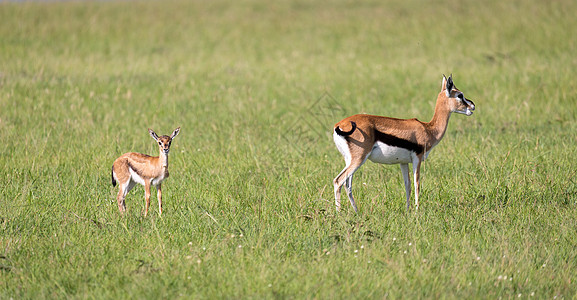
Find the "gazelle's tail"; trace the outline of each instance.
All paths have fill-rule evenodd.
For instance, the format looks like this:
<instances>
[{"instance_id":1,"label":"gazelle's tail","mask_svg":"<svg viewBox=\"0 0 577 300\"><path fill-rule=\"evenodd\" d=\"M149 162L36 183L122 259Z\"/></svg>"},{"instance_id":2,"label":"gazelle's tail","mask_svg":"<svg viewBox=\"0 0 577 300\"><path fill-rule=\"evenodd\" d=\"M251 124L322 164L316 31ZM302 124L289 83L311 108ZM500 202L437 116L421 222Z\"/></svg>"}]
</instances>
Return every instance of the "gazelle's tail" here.
<instances>
[{"instance_id":1,"label":"gazelle's tail","mask_svg":"<svg viewBox=\"0 0 577 300\"><path fill-rule=\"evenodd\" d=\"M116 181L114 177L114 167L112 167L111 172L111 181L113 186L115 187L116 185Z\"/></svg>"},{"instance_id":2,"label":"gazelle's tail","mask_svg":"<svg viewBox=\"0 0 577 300\"><path fill-rule=\"evenodd\" d=\"M352 121L351 122L352 129L349 131L345 132L340 129L338 125L335 129L335 132L339 135L345 137L343 136L348 136L352 134L355 130L357 127L356 123Z\"/></svg>"}]
</instances>

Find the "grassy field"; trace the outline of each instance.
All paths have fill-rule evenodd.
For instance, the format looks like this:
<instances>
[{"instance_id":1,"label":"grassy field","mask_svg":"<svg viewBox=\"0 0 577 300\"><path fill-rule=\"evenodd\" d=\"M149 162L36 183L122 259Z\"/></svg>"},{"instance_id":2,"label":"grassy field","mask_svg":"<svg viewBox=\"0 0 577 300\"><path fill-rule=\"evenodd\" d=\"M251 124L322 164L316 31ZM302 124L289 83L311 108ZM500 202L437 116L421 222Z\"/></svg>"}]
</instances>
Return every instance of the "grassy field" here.
<instances>
[{"instance_id":1,"label":"grassy field","mask_svg":"<svg viewBox=\"0 0 577 300\"><path fill-rule=\"evenodd\" d=\"M359 298L575 298L577 294L577 79L576 1L388 1L218 0L214 1L163 1L0 3L0 298L140 298L159 299L190 298ZM429 121L443 74L453 74L455 83L478 106L474 116L453 115L446 136L425 163L419 211L406 211L400 167L366 163L355 176L358 215L345 200L342 213L335 213L331 181L345 165L332 140L332 125L347 116L360 112ZM177 125L183 128L171 147L169 179L164 183L164 212L160 218L154 198L148 218L143 217L144 191L138 186L127 197L128 215L121 218L115 200L116 190L109 184L112 161L124 152L134 151L157 155L158 151L146 128L168 135Z\"/></svg>"}]
</instances>

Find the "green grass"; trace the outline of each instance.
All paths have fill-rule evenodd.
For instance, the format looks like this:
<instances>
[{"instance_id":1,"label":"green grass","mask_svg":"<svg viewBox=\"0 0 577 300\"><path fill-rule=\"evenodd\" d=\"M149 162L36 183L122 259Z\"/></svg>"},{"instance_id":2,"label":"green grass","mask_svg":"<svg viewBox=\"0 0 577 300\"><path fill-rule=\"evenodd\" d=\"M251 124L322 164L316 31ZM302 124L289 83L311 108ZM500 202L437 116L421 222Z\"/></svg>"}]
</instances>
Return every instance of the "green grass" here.
<instances>
[{"instance_id":1,"label":"green grass","mask_svg":"<svg viewBox=\"0 0 577 300\"><path fill-rule=\"evenodd\" d=\"M577 293L577 187L575 153L577 138L577 53L575 1L349 1L341 0L313 3L306 1L168 1L0 3L0 270L0 298L163 298L502 298L574 298ZM404 189L399 167L366 163L355 176L355 192L360 213L355 214L347 201L341 214L335 213L331 181L345 165L331 138L333 124L347 116L361 112L429 121L443 73L454 75L455 84L478 105L474 116L453 115L447 134L425 163L419 212L405 210ZM128 215L120 217L115 200L116 191L110 184L110 168L114 159L126 151L158 154L147 128L166 135L179 125L183 128L171 147L170 177L164 184L164 214L160 218L154 199L149 217L143 219L144 191L138 186L127 197Z\"/></svg>"}]
</instances>

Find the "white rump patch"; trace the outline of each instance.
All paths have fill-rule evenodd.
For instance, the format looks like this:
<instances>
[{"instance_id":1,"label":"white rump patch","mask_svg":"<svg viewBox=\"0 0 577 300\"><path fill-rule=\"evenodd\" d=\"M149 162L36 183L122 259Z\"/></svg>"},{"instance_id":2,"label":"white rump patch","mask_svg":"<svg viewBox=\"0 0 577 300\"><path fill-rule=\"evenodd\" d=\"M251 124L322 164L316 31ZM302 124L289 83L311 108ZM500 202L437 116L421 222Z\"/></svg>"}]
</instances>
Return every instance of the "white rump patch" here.
<instances>
[{"instance_id":1,"label":"white rump patch","mask_svg":"<svg viewBox=\"0 0 577 300\"><path fill-rule=\"evenodd\" d=\"M351 161L351 156L348 144L345 138L339 135L335 132L334 131L333 136L333 137L335 144L339 151L343 156L347 167L350 165Z\"/></svg>"}]
</instances>

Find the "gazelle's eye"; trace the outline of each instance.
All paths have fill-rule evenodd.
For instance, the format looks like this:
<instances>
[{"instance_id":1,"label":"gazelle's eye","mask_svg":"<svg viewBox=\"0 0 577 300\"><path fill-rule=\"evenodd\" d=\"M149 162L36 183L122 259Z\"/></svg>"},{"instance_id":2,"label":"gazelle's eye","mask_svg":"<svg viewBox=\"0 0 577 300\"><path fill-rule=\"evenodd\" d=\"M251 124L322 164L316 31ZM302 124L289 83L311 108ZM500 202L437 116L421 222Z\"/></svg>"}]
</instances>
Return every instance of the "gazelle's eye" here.
<instances>
[{"instance_id":1,"label":"gazelle's eye","mask_svg":"<svg viewBox=\"0 0 577 300\"><path fill-rule=\"evenodd\" d=\"M458 97L462 102L464 99L464 98L463 94L458 94L457 98Z\"/></svg>"},{"instance_id":2,"label":"gazelle's eye","mask_svg":"<svg viewBox=\"0 0 577 300\"><path fill-rule=\"evenodd\" d=\"M160 142L157 143L160 145L162 145L162 143Z\"/></svg>"}]
</instances>

